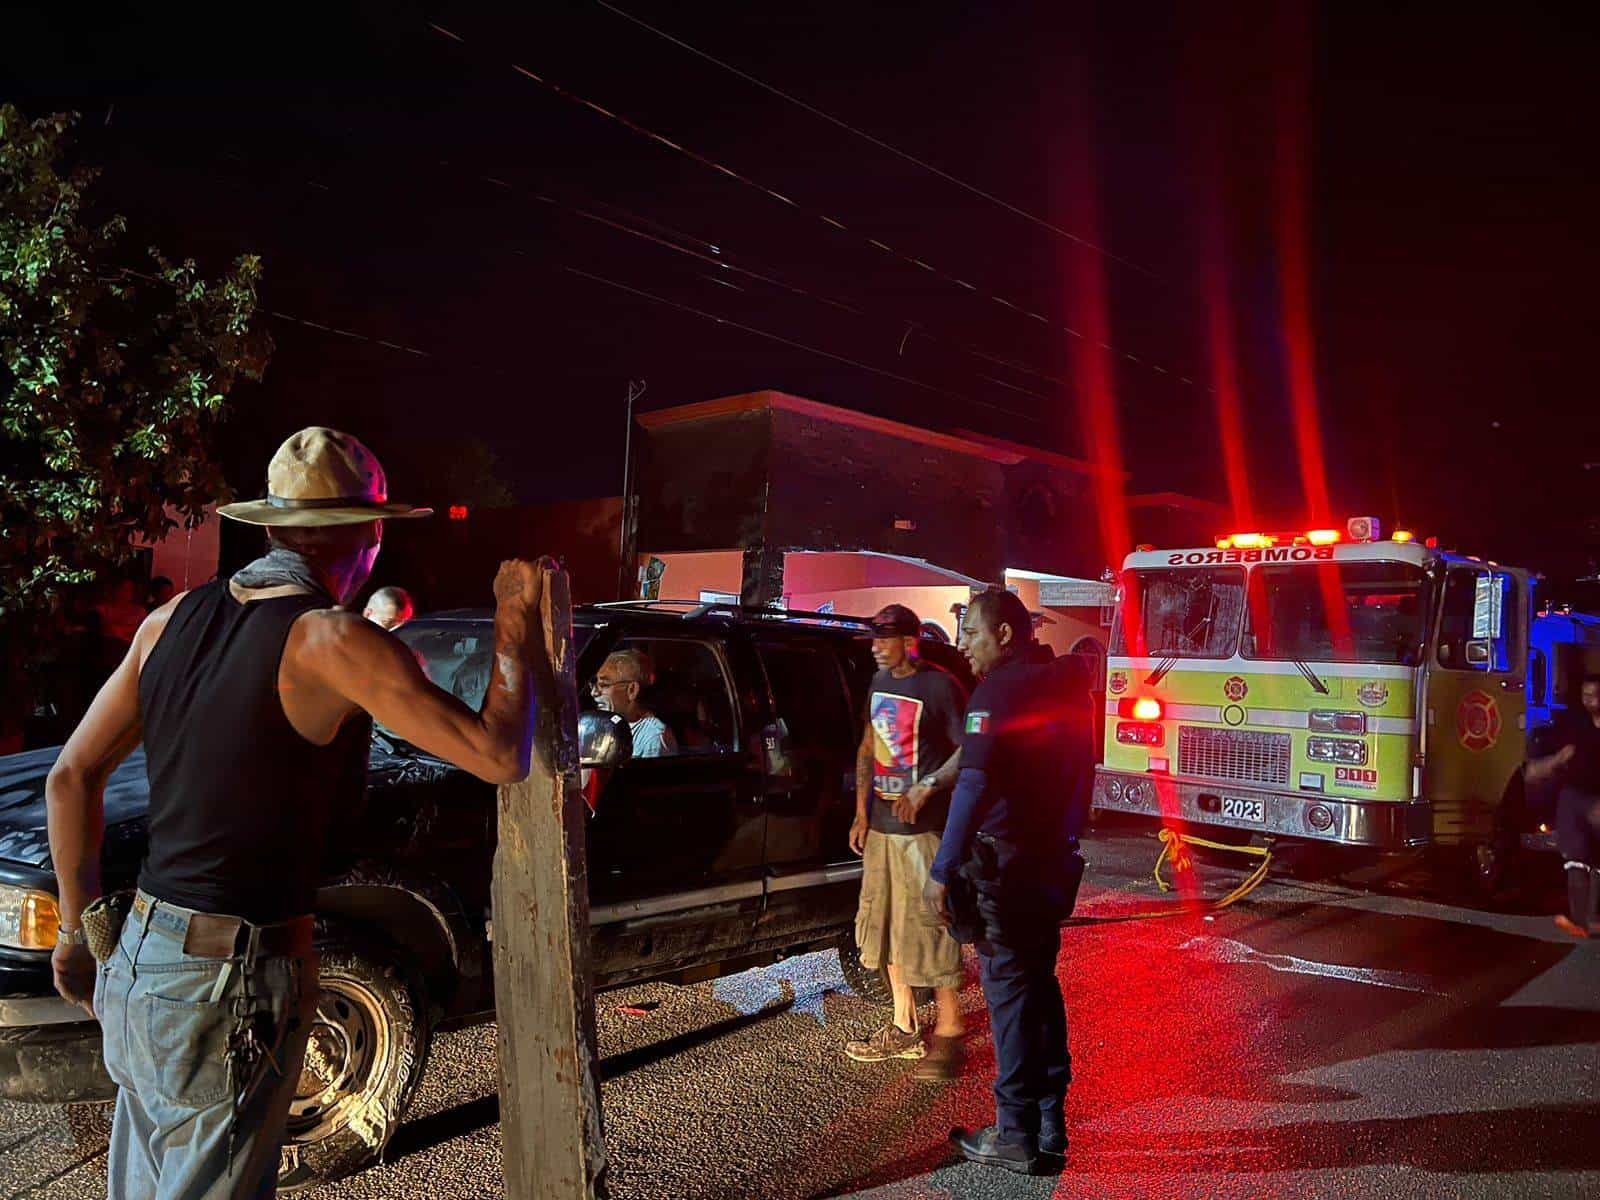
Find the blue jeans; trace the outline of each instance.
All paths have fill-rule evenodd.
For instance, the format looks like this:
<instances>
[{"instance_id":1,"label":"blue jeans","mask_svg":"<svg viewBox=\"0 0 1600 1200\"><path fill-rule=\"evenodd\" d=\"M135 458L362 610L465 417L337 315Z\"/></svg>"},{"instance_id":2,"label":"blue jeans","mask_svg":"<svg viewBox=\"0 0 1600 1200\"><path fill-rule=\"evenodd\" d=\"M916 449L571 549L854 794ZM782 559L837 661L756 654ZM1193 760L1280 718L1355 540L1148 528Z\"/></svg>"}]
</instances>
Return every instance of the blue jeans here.
<instances>
[{"instance_id":1,"label":"blue jeans","mask_svg":"<svg viewBox=\"0 0 1600 1200\"><path fill-rule=\"evenodd\" d=\"M274 1195L287 1114L299 1078L318 994L315 957L203 958L184 953L183 938L189 911L155 901L143 916L130 911L116 952L99 968L94 1005L102 1027L105 1065L118 1090L108 1162L108 1200L237 1200ZM253 1068L236 1051L247 1023L264 1049Z\"/></svg>"}]
</instances>

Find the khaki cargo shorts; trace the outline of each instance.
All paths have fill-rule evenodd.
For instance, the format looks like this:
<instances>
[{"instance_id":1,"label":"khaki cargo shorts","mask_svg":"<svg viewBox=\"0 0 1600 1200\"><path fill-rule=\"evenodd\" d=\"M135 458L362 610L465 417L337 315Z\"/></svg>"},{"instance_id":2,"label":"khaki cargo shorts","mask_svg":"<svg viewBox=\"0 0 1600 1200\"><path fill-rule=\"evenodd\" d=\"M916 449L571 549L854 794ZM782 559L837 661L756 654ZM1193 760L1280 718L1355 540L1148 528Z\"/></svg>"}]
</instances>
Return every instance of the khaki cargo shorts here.
<instances>
[{"instance_id":1,"label":"khaki cargo shorts","mask_svg":"<svg viewBox=\"0 0 1600 1200\"><path fill-rule=\"evenodd\" d=\"M856 924L856 938L863 964L873 971L891 963L899 967L908 985L926 987L959 987L964 983L960 947L922 902L922 893L941 841L939 833L887 834L872 830L866 836L861 893Z\"/></svg>"}]
</instances>

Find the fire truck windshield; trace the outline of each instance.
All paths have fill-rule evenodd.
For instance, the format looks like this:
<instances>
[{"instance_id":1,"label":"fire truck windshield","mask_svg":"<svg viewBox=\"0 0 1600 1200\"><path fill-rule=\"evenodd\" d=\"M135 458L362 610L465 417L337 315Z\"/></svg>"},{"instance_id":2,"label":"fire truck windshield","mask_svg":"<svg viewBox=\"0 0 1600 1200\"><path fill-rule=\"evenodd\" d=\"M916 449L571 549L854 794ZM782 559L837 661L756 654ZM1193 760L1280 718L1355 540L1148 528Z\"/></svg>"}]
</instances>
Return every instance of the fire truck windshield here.
<instances>
[{"instance_id":1,"label":"fire truck windshield","mask_svg":"<svg viewBox=\"0 0 1600 1200\"><path fill-rule=\"evenodd\" d=\"M1424 635L1426 578L1420 567L1400 561L1352 561L1262 565L1251 570L1248 611L1241 651L1244 657L1285 661L1364 662L1415 666L1420 660Z\"/></svg>"},{"instance_id":2,"label":"fire truck windshield","mask_svg":"<svg viewBox=\"0 0 1600 1200\"><path fill-rule=\"evenodd\" d=\"M1245 594L1245 571L1239 567L1132 570L1123 573L1123 593L1110 654L1172 658L1229 658L1235 653L1243 618Z\"/></svg>"}]
</instances>

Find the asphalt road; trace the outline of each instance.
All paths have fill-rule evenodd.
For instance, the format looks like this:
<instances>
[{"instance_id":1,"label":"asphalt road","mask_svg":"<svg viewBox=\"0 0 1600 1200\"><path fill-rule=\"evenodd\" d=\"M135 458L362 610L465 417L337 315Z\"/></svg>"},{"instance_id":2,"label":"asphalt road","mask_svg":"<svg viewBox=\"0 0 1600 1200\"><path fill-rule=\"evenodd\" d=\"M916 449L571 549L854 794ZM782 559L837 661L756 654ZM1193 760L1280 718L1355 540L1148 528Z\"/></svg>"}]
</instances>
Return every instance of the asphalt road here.
<instances>
[{"instance_id":1,"label":"asphalt road","mask_svg":"<svg viewBox=\"0 0 1600 1200\"><path fill-rule=\"evenodd\" d=\"M947 1086L913 1082L906 1063L860 1066L842 1059L841 1045L879 1020L880 1012L848 991L832 955L815 955L689 989L652 985L601 995L599 1029L614 1198L986 1197L1549 1196L1600 1195L1600 947L1563 940L1539 909L1553 899L1554 872L1536 878L1522 914L1476 912L1427 899L1408 877L1359 881L1274 878L1239 906L1214 915L1100 922L1067 930L1060 968L1068 996L1075 1081L1068 1101L1072 1150L1065 1175L1023 1179L956 1163L945 1139L951 1125L989 1120L992 1053L972 960L964 998L972 1056L965 1077ZM497 1196L501 1186L492 1028L442 1037L411 1115L394 1139L386 1164L307 1196L333 1198ZM60 1110L0 1104L0 1196L103 1196L106 1109ZM1080 916L1114 917L1168 903L1149 878L1156 848L1149 836L1122 832L1095 836ZM1239 873L1201 862L1203 890L1222 893Z\"/></svg>"}]
</instances>

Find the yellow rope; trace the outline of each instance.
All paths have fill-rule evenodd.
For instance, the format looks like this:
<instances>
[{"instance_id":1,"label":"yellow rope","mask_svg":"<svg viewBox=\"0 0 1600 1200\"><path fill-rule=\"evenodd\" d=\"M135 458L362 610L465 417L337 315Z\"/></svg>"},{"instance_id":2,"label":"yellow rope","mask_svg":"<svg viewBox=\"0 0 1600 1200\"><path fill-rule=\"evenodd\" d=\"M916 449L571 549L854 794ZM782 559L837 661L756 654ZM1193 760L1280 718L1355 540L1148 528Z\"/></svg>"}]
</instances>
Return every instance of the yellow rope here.
<instances>
[{"instance_id":1,"label":"yellow rope","mask_svg":"<svg viewBox=\"0 0 1600 1200\"><path fill-rule=\"evenodd\" d=\"M1162 868L1170 860L1177 871L1193 869L1189 846L1200 846L1258 857L1261 861L1241 883L1221 899L1199 905L1173 904L1157 910L1095 918L1089 917L1068 919L1069 926L1101 922L1159 918L1205 911L1219 911L1234 904L1254 891L1265 879L1269 871L1272 857L1272 847L1239 846L1216 842L1180 833L1167 827L1158 832L1163 848L1152 873L1161 892L1170 892L1174 887L1162 876Z\"/></svg>"}]
</instances>

